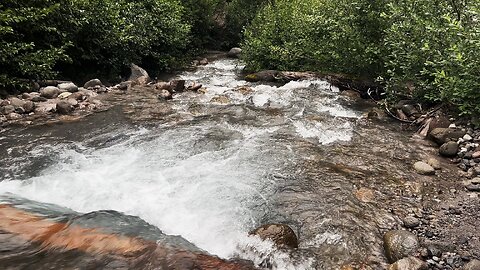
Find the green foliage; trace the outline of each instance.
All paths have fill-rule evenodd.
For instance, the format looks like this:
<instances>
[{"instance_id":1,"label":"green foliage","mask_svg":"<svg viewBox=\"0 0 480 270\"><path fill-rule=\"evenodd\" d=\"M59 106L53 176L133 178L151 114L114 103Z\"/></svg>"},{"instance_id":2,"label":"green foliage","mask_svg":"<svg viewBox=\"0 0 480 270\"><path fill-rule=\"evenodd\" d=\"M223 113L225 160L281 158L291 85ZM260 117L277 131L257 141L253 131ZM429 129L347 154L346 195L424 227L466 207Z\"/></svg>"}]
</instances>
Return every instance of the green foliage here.
<instances>
[{"instance_id":1,"label":"green foliage","mask_svg":"<svg viewBox=\"0 0 480 270\"><path fill-rule=\"evenodd\" d=\"M386 29L384 41L385 51L389 53L385 54L385 74L383 78L388 92L393 96L402 95L412 95L418 98L434 102L444 102L457 106L463 114L480 114L480 22L480 3L472 1L470 3L459 1L434 1L422 0L413 2L409 1L401 1L397 3L388 5L388 9L382 16L388 20L390 27Z\"/></svg>"},{"instance_id":2,"label":"green foliage","mask_svg":"<svg viewBox=\"0 0 480 270\"><path fill-rule=\"evenodd\" d=\"M440 1L422 0L359 0L355 1L339 0L277 0L260 11L245 32L244 55L248 69L312 70L326 72L339 72L373 79L380 78L391 97L410 96L433 102L445 102L457 106L464 114L480 114L480 2L463 0Z\"/></svg>"}]
</instances>

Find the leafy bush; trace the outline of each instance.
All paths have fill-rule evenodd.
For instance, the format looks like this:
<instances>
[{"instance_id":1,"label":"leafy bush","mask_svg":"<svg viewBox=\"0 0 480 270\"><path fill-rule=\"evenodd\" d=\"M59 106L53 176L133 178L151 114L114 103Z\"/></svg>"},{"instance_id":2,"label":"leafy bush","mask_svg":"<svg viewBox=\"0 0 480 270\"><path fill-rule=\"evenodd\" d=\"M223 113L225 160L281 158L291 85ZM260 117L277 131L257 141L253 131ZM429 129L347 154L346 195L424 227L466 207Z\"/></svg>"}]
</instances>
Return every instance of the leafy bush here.
<instances>
[{"instance_id":1,"label":"leafy bush","mask_svg":"<svg viewBox=\"0 0 480 270\"><path fill-rule=\"evenodd\" d=\"M428 101L449 103L458 107L462 113L469 114L480 113L480 21L480 3L475 1L466 2L458 1L434 1L423 0L419 1L402 1L389 4L387 11L381 15L389 21L389 27L385 32L384 44L386 53L385 58L385 70L384 83L391 96L399 96L410 95Z\"/></svg>"}]
</instances>

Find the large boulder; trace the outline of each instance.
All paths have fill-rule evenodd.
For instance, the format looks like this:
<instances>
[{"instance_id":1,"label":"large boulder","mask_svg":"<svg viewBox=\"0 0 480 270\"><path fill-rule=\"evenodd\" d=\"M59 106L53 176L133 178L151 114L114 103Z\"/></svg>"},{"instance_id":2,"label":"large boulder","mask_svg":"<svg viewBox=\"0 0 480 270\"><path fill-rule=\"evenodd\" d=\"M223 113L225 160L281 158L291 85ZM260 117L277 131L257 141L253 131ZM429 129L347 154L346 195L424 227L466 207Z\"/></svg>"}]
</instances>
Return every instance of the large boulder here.
<instances>
[{"instance_id":1,"label":"large boulder","mask_svg":"<svg viewBox=\"0 0 480 270\"><path fill-rule=\"evenodd\" d=\"M242 50L243 49L239 48L235 47L236 48L232 48L227 54L227 57L234 58L239 58L241 56Z\"/></svg>"},{"instance_id":2,"label":"large boulder","mask_svg":"<svg viewBox=\"0 0 480 270\"><path fill-rule=\"evenodd\" d=\"M134 64L131 64L131 74L129 78L129 81L135 82L137 84L142 85L147 84L151 80L149 75L147 71L140 67Z\"/></svg>"},{"instance_id":3,"label":"large boulder","mask_svg":"<svg viewBox=\"0 0 480 270\"><path fill-rule=\"evenodd\" d=\"M104 84L100 81L102 80L97 79L93 79L88 81L84 84L84 88L86 89L91 88L98 86L102 86Z\"/></svg>"},{"instance_id":4,"label":"large boulder","mask_svg":"<svg viewBox=\"0 0 480 270\"><path fill-rule=\"evenodd\" d=\"M277 247L282 248L298 248L298 239L295 233L288 225L282 224L268 224L260 227L256 229L249 234L259 236L263 240L268 240L273 242Z\"/></svg>"},{"instance_id":5,"label":"large boulder","mask_svg":"<svg viewBox=\"0 0 480 270\"><path fill-rule=\"evenodd\" d=\"M407 257L417 250L419 246L419 242L417 237L412 233L408 231L402 230L395 230L387 232L384 236L384 243L385 253L387 258L390 263L393 263L403 258Z\"/></svg>"},{"instance_id":6,"label":"large boulder","mask_svg":"<svg viewBox=\"0 0 480 270\"><path fill-rule=\"evenodd\" d=\"M427 270L428 268L427 264L423 261L415 257L410 256L405 258L404 258L392 264L388 267L388 270Z\"/></svg>"},{"instance_id":7,"label":"large boulder","mask_svg":"<svg viewBox=\"0 0 480 270\"><path fill-rule=\"evenodd\" d=\"M43 97L49 99L57 97L61 92L59 88L52 86L48 86L46 87L41 89L40 92L41 97Z\"/></svg>"},{"instance_id":8,"label":"large boulder","mask_svg":"<svg viewBox=\"0 0 480 270\"><path fill-rule=\"evenodd\" d=\"M439 149L439 154L445 157L454 157L456 156L459 149L459 147L458 143L453 141L449 141L441 145L441 146Z\"/></svg>"},{"instance_id":9,"label":"large boulder","mask_svg":"<svg viewBox=\"0 0 480 270\"><path fill-rule=\"evenodd\" d=\"M71 82L66 82L68 83L62 83L57 86L60 90L62 92L68 92L73 93L78 91L78 86Z\"/></svg>"},{"instance_id":10,"label":"large boulder","mask_svg":"<svg viewBox=\"0 0 480 270\"><path fill-rule=\"evenodd\" d=\"M480 261L475 259L475 260L470 261L470 262L463 267L463 270L480 270Z\"/></svg>"},{"instance_id":11,"label":"large boulder","mask_svg":"<svg viewBox=\"0 0 480 270\"><path fill-rule=\"evenodd\" d=\"M458 141L458 139L463 137L466 133L466 131L460 129L454 128L434 128L429 134L429 138L440 145L441 145L449 141Z\"/></svg>"}]
</instances>

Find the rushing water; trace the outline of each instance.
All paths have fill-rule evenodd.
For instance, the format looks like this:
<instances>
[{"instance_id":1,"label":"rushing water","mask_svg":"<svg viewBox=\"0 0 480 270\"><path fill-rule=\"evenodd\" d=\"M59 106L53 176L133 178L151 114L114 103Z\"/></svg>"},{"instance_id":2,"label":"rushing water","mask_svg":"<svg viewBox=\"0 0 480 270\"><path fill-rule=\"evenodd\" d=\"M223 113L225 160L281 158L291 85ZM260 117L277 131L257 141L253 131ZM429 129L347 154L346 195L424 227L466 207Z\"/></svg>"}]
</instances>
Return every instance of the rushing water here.
<instances>
[{"instance_id":1,"label":"rushing water","mask_svg":"<svg viewBox=\"0 0 480 270\"><path fill-rule=\"evenodd\" d=\"M4 204L14 199L26 209L35 205L44 211L55 210L58 216L115 209L112 215L131 225L118 229L144 238L159 239L158 233L153 236L143 233L146 223L140 226L137 219L119 218L122 214L140 218L151 225L150 232L158 229L168 235L179 235L204 251L223 258L239 257L260 263L264 256L271 256L276 269L328 269L352 262L379 265L379 226L392 220L387 212L359 202L352 192L373 175L364 163L362 152L378 151L378 157L391 154L382 148L377 149L364 134L368 128L359 129L362 112L349 105L348 99L340 95L338 89L321 80L291 82L283 85L250 84L238 78L242 66L236 60L218 60L196 71L180 74L181 78L202 83L208 90L205 94L183 93L170 102L173 118L154 119L134 124L124 117L120 105L108 112L90 117L81 122L54 126L11 130L3 132L0 139L1 155L0 188ZM292 253L274 250L271 245L249 236L248 232L263 223L282 222L290 225L299 235L300 249ZM102 215L101 221L95 221L98 227L112 227L116 219ZM251 90L238 91L240 86L249 86ZM395 139L387 137L383 141L394 144ZM378 161L380 175L384 164ZM163 102L151 99L150 104Z\"/></svg>"}]
</instances>

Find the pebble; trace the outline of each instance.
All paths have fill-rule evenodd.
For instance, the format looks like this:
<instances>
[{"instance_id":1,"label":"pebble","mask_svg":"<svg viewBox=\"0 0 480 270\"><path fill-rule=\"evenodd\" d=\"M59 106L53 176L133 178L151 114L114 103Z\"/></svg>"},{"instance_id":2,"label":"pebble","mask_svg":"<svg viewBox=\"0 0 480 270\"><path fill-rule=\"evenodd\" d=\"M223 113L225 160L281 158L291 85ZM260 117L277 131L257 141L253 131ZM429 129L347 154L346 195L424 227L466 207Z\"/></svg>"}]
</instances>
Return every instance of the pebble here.
<instances>
[{"instance_id":1,"label":"pebble","mask_svg":"<svg viewBox=\"0 0 480 270\"><path fill-rule=\"evenodd\" d=\"M466 134L463 138L463 140L468 142L473 140L473 138L468 134Z\"/></svg>"},{"instance_id":2,"label":"pebble","mask_svg":"<svg viewBox=\"0 0 480 270\"><path fill-rule=\"evenodd\" d=\"M412 228L412 229L417 227L421 224L420 223L419 219L416 218L412 216L408 216L403 220L404 226L404 227L408 228Z\"/></svg>"}]
</instances>

